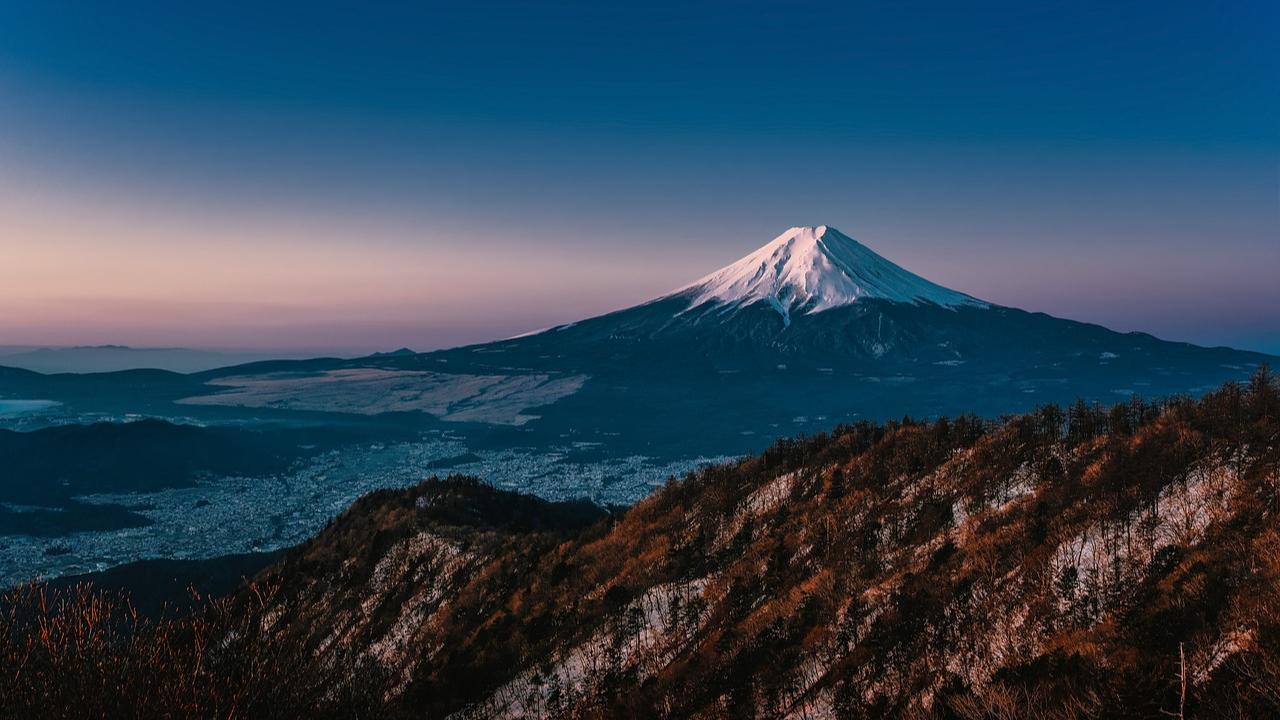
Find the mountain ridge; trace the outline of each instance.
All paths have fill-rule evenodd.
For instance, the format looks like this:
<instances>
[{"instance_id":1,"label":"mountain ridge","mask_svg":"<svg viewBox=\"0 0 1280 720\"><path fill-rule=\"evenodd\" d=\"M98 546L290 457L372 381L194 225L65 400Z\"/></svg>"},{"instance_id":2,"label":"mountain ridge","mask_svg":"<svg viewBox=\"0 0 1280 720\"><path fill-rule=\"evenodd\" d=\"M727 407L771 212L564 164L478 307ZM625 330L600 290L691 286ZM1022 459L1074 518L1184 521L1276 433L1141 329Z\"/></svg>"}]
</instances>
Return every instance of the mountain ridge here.
<instances>
[{"instance_id":1,"label":"mountain ridge","mask_svg":"<svg viewBox=\"0 0 1280 720\"><path fill-rule=\"evenodd\" d=\"M1043 408L994 423L969 416L842 425L829 434L777 442L761 454L687 475L619 514L581 503L549 503L458 477L368 494L240 591L175 624L143 625L128 642L90 644L77 653L59 652L61 638L94 637L129 610L84 593L52 597L73 612L45 619L42 594L20 589L6 597L20 612L0 616L0 658L26 658L0 680L11 713L108 715L135 706L157 715L206 716L232 701L252 716L514 718L837 718L906 717L941 719L1143 717L1273 717L1280 709L1280 480L1277 476L1280 384L1262 370L1245 386L1229 384L1196 399Z\"/></svg>"},{"instance_id":2,"label":"mountain ridge","mask_svg":"<svg viewBox=\"0 0 1280 720\"><path fill-rule=\"evenodd\" d=\"M373 564L374 592L356 591L361 610L312 572L335 542L361 543L342 529L313 549L302 548L265 577L311 608L291 618L307 634L312 615L334 618L357 647L367 647L392 673L413 668L397 706L454 717L838 717L922 715L947 717L1036 716L1074 705L1081 714L1143 714L1178 705L1178 647L1191 663L1193 706L1207 713L1245 699L1256 714L1278 699L1235 685L1264 666L1267 639L1280 630L1280 564L1259 561L1280 539L1269 519L1276 504L1274 426L1280 414L1280 387L1264 372L1246 388L1227 386L1200 400L1052 408L992 425L967 417L938 421L848 425L822 437L779 442L761 455L692 475L536 558L518 551L508 562L483 551L481 541L405 517L383 560ZM434 567L447 572L469 610L402 599L395 579L376 568L401 568L405 578ZM514 589L504 596L467 580L469 563ZM452 651L416 662L417 639ZM510 576L532 565L535 578L524 584ZM382 498L401 508L404 498Z\"/></svg>"}]
</instances>

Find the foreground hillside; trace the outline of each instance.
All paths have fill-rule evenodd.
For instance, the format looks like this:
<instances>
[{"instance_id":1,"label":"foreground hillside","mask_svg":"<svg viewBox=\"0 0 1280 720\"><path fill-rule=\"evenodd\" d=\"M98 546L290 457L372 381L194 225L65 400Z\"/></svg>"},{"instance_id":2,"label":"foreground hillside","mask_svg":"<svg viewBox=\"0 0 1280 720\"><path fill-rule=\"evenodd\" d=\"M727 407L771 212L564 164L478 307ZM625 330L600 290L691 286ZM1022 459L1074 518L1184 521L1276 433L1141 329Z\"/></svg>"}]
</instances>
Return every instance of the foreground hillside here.
<instances>
[{"instance_id":1,"label":"foreground hillside","mask_svg":"<svg viewBox=\"0 0 1280 720\"><path fill-rule=\"evenodd\" d=\"M22 658L16 672L0 673L0 690L13 714L57 710L60 698L116 716L162 713L255 716L366 712L421 717L1166 717L1271 717L1280 705L1280 388L1261 373L1246 387L1229 385L1196 401L1042 410L995 425L971 419L844 426L829 435L778 444L760 456L678 480L619 516L582 504L553 504L501 492L461 478L369 495L237 595L190 620L104 633L101 643L52 642L34 624L63 628L62 638L84 636L110 608L40 616L29 603L11 608L0 665ZM161 668L126 681L102 679L120 667L145 667Z\"/></svg>"}]
</instances>

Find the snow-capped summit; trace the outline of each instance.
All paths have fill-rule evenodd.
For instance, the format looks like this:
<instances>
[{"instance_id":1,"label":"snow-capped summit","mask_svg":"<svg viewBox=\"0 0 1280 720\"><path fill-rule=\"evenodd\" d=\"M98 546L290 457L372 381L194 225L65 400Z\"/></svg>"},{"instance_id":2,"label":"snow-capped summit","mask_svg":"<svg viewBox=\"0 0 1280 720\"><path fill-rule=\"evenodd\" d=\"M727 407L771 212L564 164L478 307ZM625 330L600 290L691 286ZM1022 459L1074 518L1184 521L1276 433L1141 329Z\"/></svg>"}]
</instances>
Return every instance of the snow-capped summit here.
<instances>
[{"instance_id":1,"label":"snow-capped summit","mask_svg":"<svg viewBox=\"0 0 1280 720\"><path fill-rule=\"evenodd\" d=\"M928 303L949 308L965 305L986 307L987 303L959 292L940 286L910 272L880 256L862 244L833 228L818 227L793 227L751 254L676 291L672 294L692 296L689 310L712 302L737 307L763 301L772 305L789 325L792 314L816 313L868 299L877 299L911 304Z\"/></svg>"}]
</instances>

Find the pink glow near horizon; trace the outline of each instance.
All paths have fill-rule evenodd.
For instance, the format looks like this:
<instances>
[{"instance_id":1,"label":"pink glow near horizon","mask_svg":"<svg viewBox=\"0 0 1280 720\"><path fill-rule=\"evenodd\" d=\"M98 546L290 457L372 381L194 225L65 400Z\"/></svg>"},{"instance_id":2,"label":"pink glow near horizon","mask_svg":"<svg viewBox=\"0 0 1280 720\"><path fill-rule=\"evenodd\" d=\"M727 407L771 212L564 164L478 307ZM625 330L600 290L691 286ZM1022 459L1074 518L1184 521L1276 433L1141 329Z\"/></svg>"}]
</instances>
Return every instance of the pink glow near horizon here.
<instances>
[{"instance_id":1,"label":"pink glow near horizon","mask_svg":"<svg viewBox=\"0 0 1280 720\"><path fill-rule=\"evenodd\" d=\"M621 296L642 299L647 288L661 283L662 265L631 258L627 277L612 277L607 268L614 261L606 252L584 253L580 248L532 247L473 231L465 237L416 235L402 227L371 219L343 222L330 217L305 218L237 217L233 220L70 202L22 206L0 199L0 345L128 344L250 348L431 346L484 340L615 308Z\"/></svg>"},{"instance_id":2,"label":"pink glow near horizon","mask_svg":"<svg viewBox=\"0 0 1280 720\"><path fill-rule=\"evenodd\" d=\"M19 188L0 184L0 345L65 345L114 344L283 350L303 348L387 349L402 346L424 349L491 340L613 310L657 296L745 255L784 228L771 227L722 237L690 231L647 242L617 228L589 228L574 235L544 229L541 237L497 225L434 227L392 217L325 212L282 214L232 208L219 211L109 194L74 194L58 188ZM988 247L921 220L911 224L872 228L872 237L848 230L900 265L942 284L991 301L1170 338L1277 351L1280 339L1249 333L1272 322L1274 288L1258 282L1231 282L1274 264L1275 248L1258 247L1254 257L1204 252L1183 241L1155 255L1148 244L1080 250L1068 242L1041 242L1019 254L1015 238L995 238ZM953 242L939 251L936 237Z\"/></svg>"}]
</instances>

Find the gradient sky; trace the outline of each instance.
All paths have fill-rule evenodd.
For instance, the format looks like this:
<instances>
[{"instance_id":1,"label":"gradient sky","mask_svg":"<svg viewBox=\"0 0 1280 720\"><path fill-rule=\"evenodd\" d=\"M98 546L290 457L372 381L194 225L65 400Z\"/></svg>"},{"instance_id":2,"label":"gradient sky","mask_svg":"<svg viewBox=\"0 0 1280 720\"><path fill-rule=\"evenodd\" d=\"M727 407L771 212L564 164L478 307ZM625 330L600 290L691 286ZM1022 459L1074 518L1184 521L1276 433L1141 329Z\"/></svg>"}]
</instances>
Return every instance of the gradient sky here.
<instances>
[{"instance_id":1,"label":"gradient sky","mask_svg":"<svg viewBox=\"0 0 1280 720\"><path fill-rule=\"evenodd\" d=\"M991 301L1175 339L1280 352L1280 6L1273 2L1195 3L718 3L403 3L69 3L0 1L0 344L118 344L251 348L428 348L496 338L625 306L663 293L746 254L791 225L831 224L922 276Z\"/></svg>"}]
</instances>

